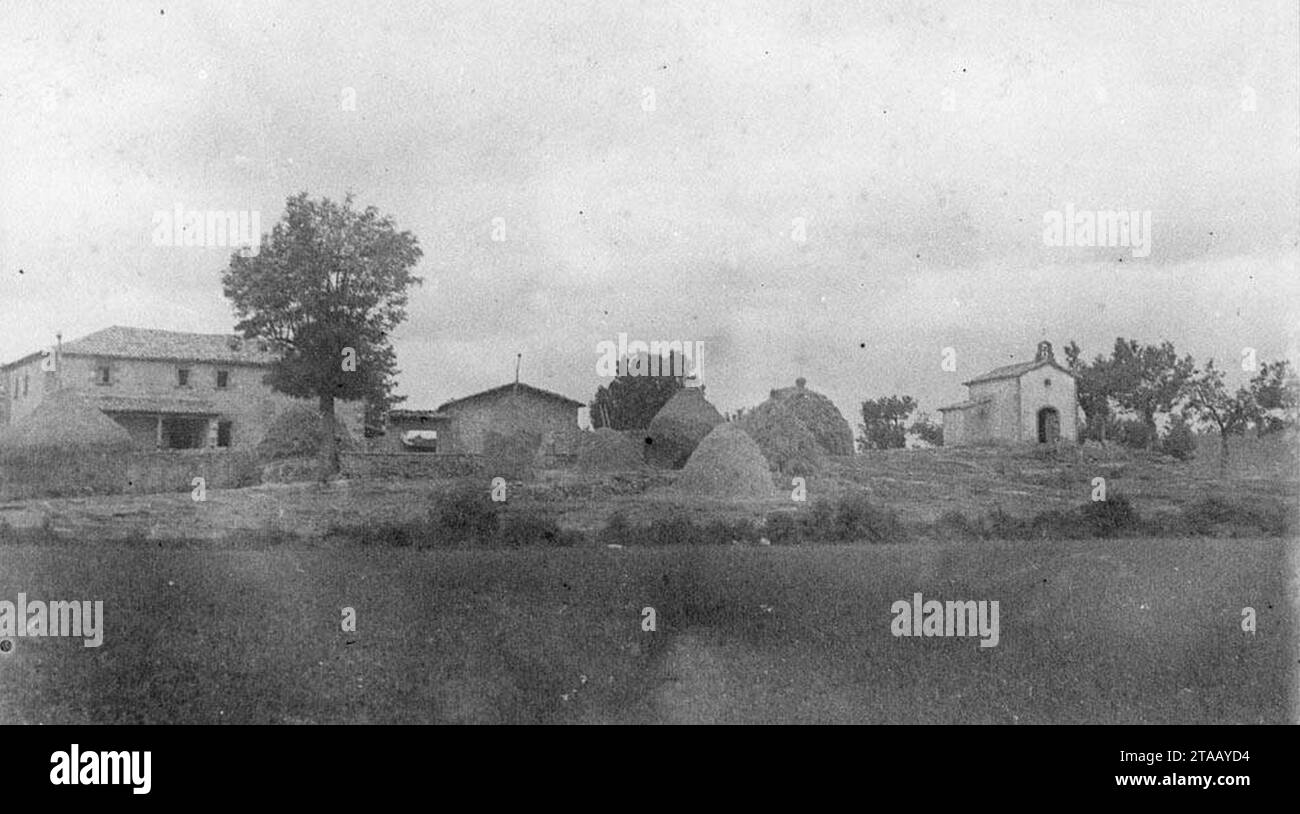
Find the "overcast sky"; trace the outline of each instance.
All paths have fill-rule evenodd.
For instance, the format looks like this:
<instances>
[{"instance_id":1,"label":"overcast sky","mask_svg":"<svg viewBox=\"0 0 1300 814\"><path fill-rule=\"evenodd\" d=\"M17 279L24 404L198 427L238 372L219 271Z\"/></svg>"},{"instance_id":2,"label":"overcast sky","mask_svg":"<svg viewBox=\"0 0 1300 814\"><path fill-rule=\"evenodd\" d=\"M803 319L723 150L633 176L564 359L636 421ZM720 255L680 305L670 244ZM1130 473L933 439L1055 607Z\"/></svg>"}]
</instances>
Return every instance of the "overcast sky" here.
<instances>
[{"instance_id":1,"label":"overcast sky","mask_svg":"<svg viewBox=\"0 0 1300 814\"><path fill-rule=\"evenodd\" d=\"M513 379L516 352L523 352L523 381L587 401L598 385L596 344L626 331L632 339L704 341L707 396L724 411L756 403L799 376L832 397L854 424L863 398L909 392L928 410L965 398L960 382L994 366L1031 358L1039 338L1102 353L1117 335L1172 340L1180 350L1233 366L1249 346L1263 359L1298 354L1300 39L1296 2L976 2L566 3L116 2L107 8L9 0L0 5L0 361L114 324L227 333L235 321L219 287L228 248L153 246L153 215L160 210L258 210L268 231L293 193L339 198L349 189L419 237L424 253L407 323L394 335L407 407L426 407ZM1074 210L1151 212L1150 255L1122 246L1046 246L1044 213ZM957 372L941 369L947 347L956 351Z\"/></svg>"}]
</instances>

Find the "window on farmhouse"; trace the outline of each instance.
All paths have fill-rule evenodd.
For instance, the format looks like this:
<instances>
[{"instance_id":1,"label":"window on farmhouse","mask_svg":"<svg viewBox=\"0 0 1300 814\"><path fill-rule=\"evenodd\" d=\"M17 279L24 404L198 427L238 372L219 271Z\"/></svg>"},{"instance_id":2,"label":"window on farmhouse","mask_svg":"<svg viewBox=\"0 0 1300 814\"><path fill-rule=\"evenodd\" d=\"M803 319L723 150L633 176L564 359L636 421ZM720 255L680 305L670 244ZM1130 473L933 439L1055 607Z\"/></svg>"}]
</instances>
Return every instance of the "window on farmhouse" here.
<instances>
[{"instance_id":1,"label":"window on farmhouse","mask_svg":"<svg viewBox=\"0 0 1300 814\"><path fill-rule=\"evenodd\" d=\"M226 448L231 447L232 422L228 421L222 421L218 423L217 442L217 446L221 448Z\"/></svg>"},{"instance_id":2,"label":"window on farmhouse","mask_svg":"<svg viewBox=\"0 0 1300 814\"><path fill-rule=\"evenodd\" d=\"M110 367L107 365L101 365L96 368L96 383L102 385L108 385L111 381Z\"/></svg>"},{"instance_id":3,"label":"window on farmhouse","mask_svg":"<svg viewBox=\"0 0 1300 814\"><path fill-rule=\"evenodd\" d=\"M224 389L228 387L229 381L229 372L224 370L220 370L216 372L216 387L219 389Z\"/></svg>"},{"instance_id":4,"label":"window on farmhouse","mask_svg":"<svg viewBox=\"0 0 1300 814\"><path fill-rule=\"evenodd\" d=\"M178 386L185 387L189 385L190 371L191 370L182 368L177 370L177 380Z\"/></svg>"}]
</instances>

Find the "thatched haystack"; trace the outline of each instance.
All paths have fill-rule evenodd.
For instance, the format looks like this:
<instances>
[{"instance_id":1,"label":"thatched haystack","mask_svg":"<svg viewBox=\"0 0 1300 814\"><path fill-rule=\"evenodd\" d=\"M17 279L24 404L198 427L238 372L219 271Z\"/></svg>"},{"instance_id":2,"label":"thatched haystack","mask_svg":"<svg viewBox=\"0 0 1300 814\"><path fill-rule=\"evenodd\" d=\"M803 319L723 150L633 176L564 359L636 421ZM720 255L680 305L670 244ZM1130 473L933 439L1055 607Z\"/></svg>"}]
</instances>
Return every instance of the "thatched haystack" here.
<instances>
[{"instance_id":1,"label":"thatched haystack","mask_svg":"<svg viewBox=\"0 0 1300 814\"><path fill-rule=\"evenodd\" d=\"M772 470L788 476L808 476L820 471L825 464L824 453L812 432L791 410L783 409L780 402L770 401L762 404L744 416L738 423L757 443Z\"/></svg>"},{"instance_id":2,"label":"thatched haystack","mask_svg":"<svg viewBox=\"0 0 1300 814\"><path fill-rule=\"evenodd\" d=\"M34 412L16 421L0 433L0 494L15 498L120 493L128 486L127 456L134 446L129 432L96 408L91 401L71 389L48 394Z\"/></svg>"},{"instance_id":3,"label":"thatched haystack","mask_svg":"<svg viewBox=\"0 0 1300 814\"><path fill-rule=\"evenodd\" d=\"M645 459L656 466L678 468L683 467L700 442L716 427L725 421L717 409L704 398L703 387L689 387L678 391L651 420L647 432Z\"/></svg>"},{"instance_id":4,"label":"thatched haystack","mask_svg":"<svg viewBox=\"0 0 1300 814\"><path fill-rule=\"evenodd\" d=\"M853 433L850 425L829 398L807 388L805 379L798 378L794 387L772 390L769 400L755 408L755 413L773 412L802 424L812 435L821 451L828 455L852 455L854 451Z\"/></svg>"},{"instance_id":5,"label":"thatched haystack","mask_svg":"<svg viewBox=\"0 0 1300 814\"><path fill-rule=\"evenodd\" d=\"M511 398L507 398L493 408L490 414L489 428L483 435L483 461L492 477L504 477L514 479L528 479L535 473L542 446L544 428L526 408L522 401Z\"/></svg>"},{"instance_id":6,"label":"thatched haystack","mask_svg":"<svg viewBox=\"0 0 1300 814\"><path fill-rule=\"evenodd\" d=\"M767 462L758 446L746 432L734 424L723 423L711 431L698 445L675 482L675 490L689 494L723 498L767 498L773 494L773 483Z\"/></svg>"},{"instance_id":7,"label":"thatched haystack","mask_svg":"<svg viewBox=\"0 0 1300 814\"><path fill-rule=\"evenodd\" d=\"M318 455L323 438L320 411L309 403L294 403L280 412L270 424L256 449L259 460L265 462L292 459L310 459ZM358 447L347 429L336 417L335 430L338 451L353 451Z\"/></svg>"},{"instance_id":8,"label":"thatched haystack","mask_svg":"<svg viewBox=\"0 0 1300 814\"><path fill-rule=\"evenodd\" d=\"M643 445L621 432L608 428L601 428L586 435L579 446L577 468L582 471L591 472L605 472L634 471L644 467Z\"/></svg>"},{"instance_id":9,"label":"thatched haystack","mask_svg":"<svg viewBox=\"0 0 1300 814\"><path fill-rule=\"evenodd\" d=\"M48 458L56 455L89 452L125 452L134 447L129 432L98 409L87 399L75 391L66 389L47 395L34 412L16 421L0 433L0 463L9 462L18 463Z\"/></svg>"},{"instance_id":10,"label":"thatched haystack","mask_svg":"<svg viewBox=\"0 0 1300 814\"><path fill-rule=\"evenodd\" d=\"M571 426L548 429L541 434L540 446L536 453L535 464L538 468L562 468L576 463L582 445L590 434L580 429L575 423Z\"/></svg>"},{"instance_id":11,"label":"thatched haystack","mask_svg":"<svg viewBox=\"0 0 1300 814\"><path fill-rule=\"evenodd\" d=\"M483 463L491 477L502 477L514 480L523 480L531 478L535 473L537 466L537 457L542 441L541 434L524 430L506 433L490 430L484 434Z\"/></svg>"}]
</instances>

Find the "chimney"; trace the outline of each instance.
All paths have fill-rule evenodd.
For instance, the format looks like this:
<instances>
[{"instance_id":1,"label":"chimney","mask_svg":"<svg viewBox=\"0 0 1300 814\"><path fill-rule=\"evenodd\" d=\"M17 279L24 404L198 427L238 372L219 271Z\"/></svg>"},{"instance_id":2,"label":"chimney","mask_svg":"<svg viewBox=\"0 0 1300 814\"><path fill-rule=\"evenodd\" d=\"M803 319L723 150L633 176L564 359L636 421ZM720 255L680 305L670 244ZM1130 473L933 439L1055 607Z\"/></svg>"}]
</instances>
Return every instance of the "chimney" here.
<instances>
[{"instance_id":1,"label":"chimney","mask_svg":"<svg viewBox=\"0 0 1300 814\"><path fill-rule=\"evenodd\" d=\"M1044 340L1039 342L1037 347L1037 351L1035 359L1036 362L1047 361L1055 361L1052 344L1048 341Z\"/></svg>"},{"instance_id":2,"label":"chimney","mask_svg":"<svg viewBox=\"0 0 1300 814\"><path fill-rule=\"evenodd\" d=\"M806 383L806 379L802 377L796 378L795 385L796 387L801 390L805 388Z\"/></svg>"}]
</instances>

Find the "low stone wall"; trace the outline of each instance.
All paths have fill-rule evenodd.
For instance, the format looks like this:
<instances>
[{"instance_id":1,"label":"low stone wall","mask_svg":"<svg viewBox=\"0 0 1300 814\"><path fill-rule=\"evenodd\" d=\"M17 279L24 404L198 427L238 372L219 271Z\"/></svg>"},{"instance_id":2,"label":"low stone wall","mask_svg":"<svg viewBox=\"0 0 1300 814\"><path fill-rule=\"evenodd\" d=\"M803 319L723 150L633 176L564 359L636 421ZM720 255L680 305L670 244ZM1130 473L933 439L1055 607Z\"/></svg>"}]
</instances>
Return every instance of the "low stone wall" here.
<instances>
[{"instance_id":1,"label":"low stone wall","mask_svg":"<svg viewBox=\"0 0 1300 814\"><path fill-rule=\"evenodd\" d=\"M11 460L0 464L0 500L22 500L50 497L67 497L122 493L128 480L127 460L129 453L79 450L44 453L29 460Z\"/></svg>"},{"instance_id":2,"label":"low stone wall","mask_svg":"<svg viewBox=\"0 0 1300 814\"><path fill-rule=\"evenodd\" d=\"M193 478L204 478L204 489L224 489L255 485L260 482L260 468L255 454L250 450L207 451L202 450L152 452L134 453L127 456L127 485L123 491L132 494L149 494L193 490Z\"/></svg>"},{"instance_id":3,"label":"low stone wall","mask_svg":"<svg viewBox=\"0 0 1300 814\"><path fill-rule=\"evenodd\" d=\"M482 464L479 456L470 454L448 453L406 453L388 452L372 453L346 452L340 454L340 469L343 476L351 478L428 479L473 475L481 472Z\"/></svg>"},{"instance_id":4,"label":"low stone wall","mask_svg":"<svg viewBox=\"0 0 1300 814\"><path fill-rule=\"evenodd\" d=\"M258 484L260 477L255 455L250 451L177 450L171 451L114 453L81 451L42 456L34 462L0 464L0 500L19 500L104 494L152 494L193 490L193 478L203 477L205 489L234 488Z\"/></svg>"}]
</instances>

